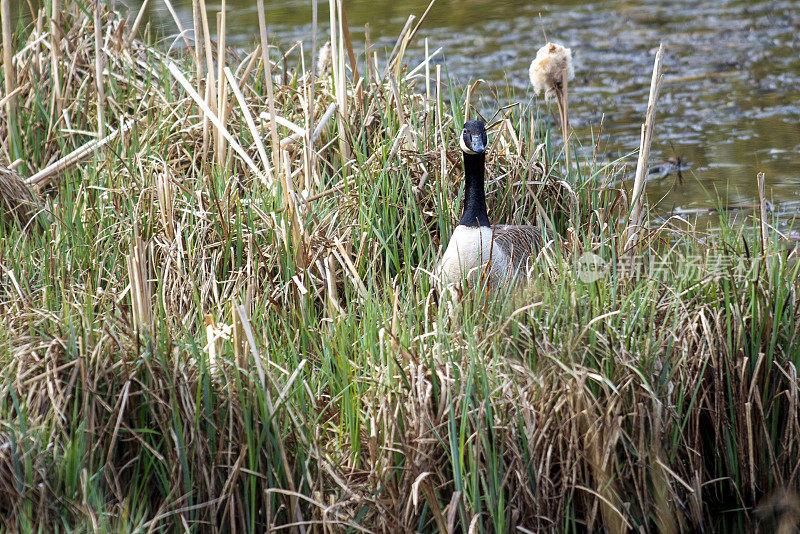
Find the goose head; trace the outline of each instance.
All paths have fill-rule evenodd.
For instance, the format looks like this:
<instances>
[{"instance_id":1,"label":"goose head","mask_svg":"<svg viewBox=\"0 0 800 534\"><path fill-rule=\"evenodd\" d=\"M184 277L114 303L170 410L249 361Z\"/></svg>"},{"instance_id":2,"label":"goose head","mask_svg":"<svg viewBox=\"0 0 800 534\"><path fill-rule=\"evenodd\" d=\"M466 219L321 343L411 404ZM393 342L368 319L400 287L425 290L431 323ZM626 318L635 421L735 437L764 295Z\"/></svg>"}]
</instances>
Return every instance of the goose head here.
<instances>
[{"instance_id":1,"label":"goose head","mask_svg":"<svg viewBox=\"0 0 800 534\"><path fill-rule=\"evenodd\" d=\"M484 122L476 120L465 122L460 138L460 147L465 154L481 154L485 152L487 145L487 136Z\"/></svg>"}]
</instances>

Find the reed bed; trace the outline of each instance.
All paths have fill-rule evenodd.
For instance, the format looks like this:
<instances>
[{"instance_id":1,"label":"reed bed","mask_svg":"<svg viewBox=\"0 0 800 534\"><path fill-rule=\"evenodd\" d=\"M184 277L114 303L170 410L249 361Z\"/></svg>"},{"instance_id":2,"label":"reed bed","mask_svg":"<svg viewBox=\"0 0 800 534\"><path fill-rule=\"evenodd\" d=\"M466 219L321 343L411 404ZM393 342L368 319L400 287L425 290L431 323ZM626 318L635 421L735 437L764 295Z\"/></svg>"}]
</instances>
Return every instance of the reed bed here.
<instances>
[{"instance_id":1,"label":"reed bed","mask_svg":"<svg viewBox=\"0 0 800 534\"><path fill-rule=\"evenodd\" d=\"M459 213L460 158L457 137L471 95L450 83L440 65L407 63L404 53L420 25L410 18L394 49L354 53L342 3L331 0L330 59L318 69L302 55L281 56L262 33L250 54L234 54L210 34L201 1L193 12L198 41L185 49L157 46L141 27L106 9L66 0L11 35L13 80L4 81L17 111L0 117L3 165L0 192L11 207L22 198L35 208L0 220L0 520L7 531L354 531L583 532L733 530L752 522L765 531L797 526L800 477L798 261L768 224L704 234L647 225L646 210L633 257L622 236L630 210L617 178L627 175L628 159L601 162L574 147L569 168L550 138L546 107L513 106L503 110L491 131L488 203L497 222L540 221L571 243L536 268L530 288L496 298L479 289L451 298L438 297L430 273ZM598 255L609 268L595 281L585 282L579 267L584 251Z\"/></svg>"}]
</instances>

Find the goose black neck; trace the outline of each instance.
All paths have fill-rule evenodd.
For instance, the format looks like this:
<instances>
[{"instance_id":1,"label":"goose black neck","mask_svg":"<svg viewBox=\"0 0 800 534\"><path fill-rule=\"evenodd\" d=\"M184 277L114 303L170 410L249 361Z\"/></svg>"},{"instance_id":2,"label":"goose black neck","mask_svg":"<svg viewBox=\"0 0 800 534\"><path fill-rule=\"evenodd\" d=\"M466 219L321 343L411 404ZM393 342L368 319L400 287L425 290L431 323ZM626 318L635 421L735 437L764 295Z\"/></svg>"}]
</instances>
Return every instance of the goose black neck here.
<instances>
[{"instance_id":1,"label":"goose black neck","mask_svg":"<svg viewBox=\"0 0 800 534\"><path fill-rule=\"evenodd\" d=\"M485 153L473 154L466 153L463 153L464 160L465 182L464 210L462 218L458 224L470 227L490 226L490 224L487 213L484 183Z\"/></svg>"}]
</instances>

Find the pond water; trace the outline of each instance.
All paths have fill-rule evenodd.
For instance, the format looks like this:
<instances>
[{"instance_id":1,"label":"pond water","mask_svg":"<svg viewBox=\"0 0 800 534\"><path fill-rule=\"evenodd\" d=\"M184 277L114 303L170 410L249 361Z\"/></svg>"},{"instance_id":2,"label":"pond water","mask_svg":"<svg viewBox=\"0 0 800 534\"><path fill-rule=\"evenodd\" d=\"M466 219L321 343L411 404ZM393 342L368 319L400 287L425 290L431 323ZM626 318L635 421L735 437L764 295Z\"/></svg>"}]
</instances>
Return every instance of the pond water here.
<instances>
[{"instance_id":1,"label":"pond water","mask_svg":"<svg viewBox=\"0 0 800 534\"><path fill-rule=\"evenodd\" d=\"M546 36L573 49L576 77L570 85L570 117L584 145L588 146L605 113L603 150L608 160L638 148L640 127L645 112L655 49L661 41L666 46L665 72L654 137L648 195L661 214L700 212L715 205L709 197L719 195L725 208L749 207L757 196L755 174L765 172L768 193L781 227L789 231L800 207L800 1L721 1L663 0L655 2L625 0L533 2L514 0L437 0L406 57L410 64L421 58L423 38L428 37L431 50L442 47L450 77L465 85L481 77L499 86L510 84L525 98L533 98L527 75L528 65ZM364 24L369 22L372 43L392 47L409 14L422 15L428 4L427 0L348 0L346 4L353 42L364 42ZM297 40L305 40L310 50L312 12L310 0L266 2L270 36L285 49ZM228 43L248 46L258 38L258 19L254 0L228 0ZM147 15L151 24L164 35L175 34L176 27L162 0L151 0ZM191 0L171 0L186 29L191 27ZM327 36L328 2L319 2L320 40ZM665 163L669 158L682 160L684 167L679 181L675 167ZM207 1L212 23L221 3ZM132 9L138 9L142 0L126 0Z\"/></svg>"}]
</instances>

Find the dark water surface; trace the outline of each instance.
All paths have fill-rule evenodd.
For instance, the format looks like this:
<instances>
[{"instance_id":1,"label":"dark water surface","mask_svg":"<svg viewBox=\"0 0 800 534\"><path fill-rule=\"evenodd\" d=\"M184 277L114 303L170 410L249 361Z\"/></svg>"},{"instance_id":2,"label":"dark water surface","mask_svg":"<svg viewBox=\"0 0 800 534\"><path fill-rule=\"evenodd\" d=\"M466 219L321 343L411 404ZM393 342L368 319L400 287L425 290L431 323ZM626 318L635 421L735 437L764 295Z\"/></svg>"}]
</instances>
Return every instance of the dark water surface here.
<instances>
[{"instance_id":1,"label":"dark water surface","mask_svg":"<svg viewBox=\"0 0 800 534\"><path fill-rule=\"evenodd\" d=\"M800 210L800 1L589 1L525 2L517 0L437 0L406 57L410 65L423 56L424 37L428 37L431 51L442 46L447 67L452 77L464 85L481 77L499 86L510 84L526 99L533 97L527 74L529 63L544 42L543 29L551 40L573 48L576 77L570 85L570 116L584 145L591 146L590 129L596 131L604 112L604 155L610 159L637 148L646 104L655 49L661 41L666 47L665 72L653 144L651 178L648 188L651 204L659 200L660 213L692 213L712 206L707 191L718 192L727 207L751 206L757 196L755 173L766 173L767 193L785 229ZM392 47L409 14L422 15L428 0L347 0L346 5L353 42L364 42L364 23L370 23L372 43ZM310 49L312 12L310 0L266 1L270 35L285 49L299 39ZM228 0L227 5L227 38L230 45L248 47L257 39L258 21L255 0ZM175 25L162 0L151 0L147 17L164 36L177 32ZM171 0L186 29L191 29L191 0ZM319 2L319 38L323 43L328 33L328 2ZM665 160L679 157L688 165L680 180ZM212 24L221 3L209 1L207 6ZM127 0L131 8L138 10L142 0Z\"/></svg>"}]
</instances>

